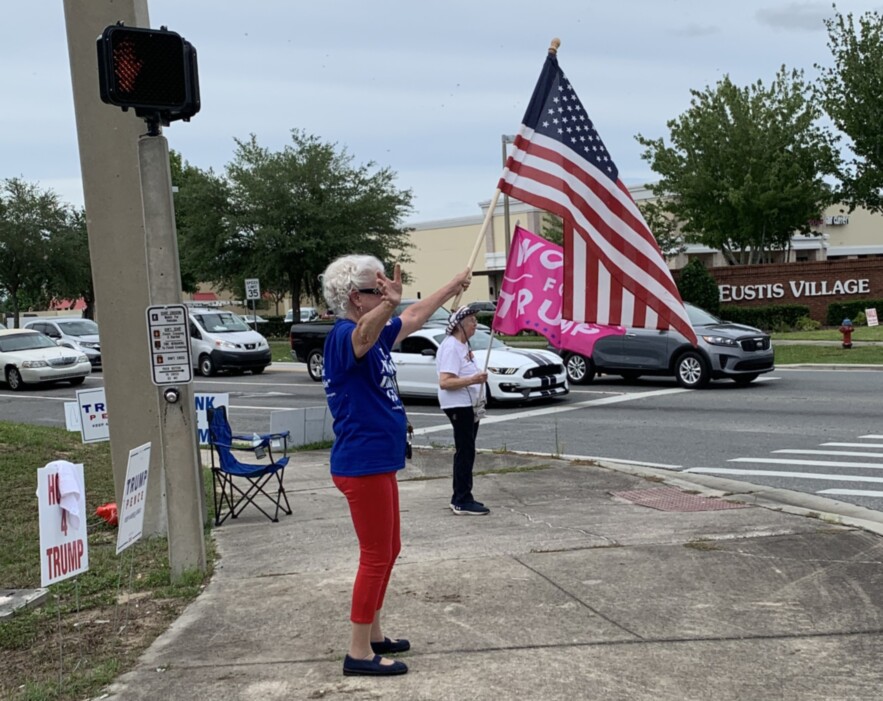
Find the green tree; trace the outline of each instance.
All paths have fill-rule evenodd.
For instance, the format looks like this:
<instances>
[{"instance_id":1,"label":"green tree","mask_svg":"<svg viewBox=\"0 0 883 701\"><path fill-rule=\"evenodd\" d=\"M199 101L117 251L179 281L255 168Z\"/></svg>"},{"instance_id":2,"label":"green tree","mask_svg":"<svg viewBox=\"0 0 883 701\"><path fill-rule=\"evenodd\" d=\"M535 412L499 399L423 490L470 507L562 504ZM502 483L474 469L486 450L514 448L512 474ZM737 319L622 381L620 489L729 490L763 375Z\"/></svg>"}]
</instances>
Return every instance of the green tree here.
<instances>
[{"instance_id":1,"label":"green tree","mask_svg":"<svg viewBox=\"0 0 883 701\"><path fill-rule=\"evenodd\" d=\"M714 314L718 313L720 307L719 290L717 283L700 260L695 258L689 261L681 270L678 279L677 285L683 301L691 303L704 309Z\"/></svg>"},{"instance_id":2,"label":"green tree","mask_svg":"<svg viewBox=\"0 0 883 701\"><path fill-rule=\"evenodd\" d=\"M182 168L182 183L177 194L179 238L183 259L201 280L211 281L231 290L243 290L242 279L250 277L260 278L262 290L287 290L296 306L303 295L318 299L321 295L320 275L330 261L342 254L356 252L371 254L390 263L410 263L408 231L401 222L411 211L412 192L395 188L395 172L372 163L356 166L347 151L296 129L291 132L292 142L277 153L259 145L254 135L244 141L236 140L237 150L222 179L210 173L188 173L189 165Z\"/></svg>"},{"instance_id":3,"label":"green tree","mask_svg":"<svg viewBox=\"0 0 883 701\"><path fill-rule=\"evenodd\" d=\"M833 137L817 124L821 110L809 97L810 90L801 71L787 71L783 66L768 89L759 81L747 87L738 87L726 76L713 88L692 92L691 107L677 119L668 121L671 145L667 146L662 139L636 138L646 149L642 156L661 177L651 190L665 201L665 209L677 219L685 236L722 252L730 264L768 262L773 251L786 249L795 233L811 234L810 225L832 200L832 192L822 178L838 170Z\"/></svg>"},{"instance_id":4,"label":"green tree","mask_svg":"<svg viewBox=\"0 0 883 701\"><path fill-rule=\"evenodd\" d=\"M664 257L674 256L686 250L685 240L678 227L678 222L674 215L666 208L664 201L658 200L644 200L637 204Z\"/></svg>"},{"instance_id":5,"label":"green tree","mask_svg":"<svg viewBox=\"0 0 883 701\"><path fill-rule=\"evenodd\" d=\"M852 14L843 15L838 12L833 18L825 20L829 38L828 45L835 65L829 67L815 66L820 70L818 98L838 129L849 137L852 155L846 162L840 175L842 191L841 197L852 209L860 205L874 212L883 212L883 111L883 16L874 11L868 11L859 18L857 28Z\"/></svg>"},{"instance_id":6,"label":"green tree","mask_svg":"<svg viewBox=\"0 0 883 701\"><path fill-rule=\"evenodd\" d=\"M51 274L47 287L48 294L54 298L64 298L72 300L82 298L86 305L83 315L88 318L94 318L94 308L95 300L85 213L83 209L69 208L65 214L65 226L54 233L49 242L49 259Z\"/></svg>"},{"instance_id":7,"label":"green tree","mask_svg":"<svg viewBox=\"0 0 883 701\"><path fill-rule=\"evenodd\" d=\"M43 190L18 178L5 179L0 186L0 289L14 318L14 323L18 325L20 311L30 305L45 305L48 301L53 273L52 240L68 226L68 211L60 202L57 195L50 190Z\"/></svg>"},{"instance_id":8,"label":"green tree","mask_svg":"<svg viewBox=\"0 0 883 701\"><path fill-rule=\"evenodd\" d=\"M226 181L216 175L210 170L204 171L184 161L178 152L171 151L170 156L170 167L173 186L177 189L174 198L182 290L189 292L195 292L200 281L217 280L215 262L223 252L228 224L229 192Z\"/></svg>"}]
</instances>

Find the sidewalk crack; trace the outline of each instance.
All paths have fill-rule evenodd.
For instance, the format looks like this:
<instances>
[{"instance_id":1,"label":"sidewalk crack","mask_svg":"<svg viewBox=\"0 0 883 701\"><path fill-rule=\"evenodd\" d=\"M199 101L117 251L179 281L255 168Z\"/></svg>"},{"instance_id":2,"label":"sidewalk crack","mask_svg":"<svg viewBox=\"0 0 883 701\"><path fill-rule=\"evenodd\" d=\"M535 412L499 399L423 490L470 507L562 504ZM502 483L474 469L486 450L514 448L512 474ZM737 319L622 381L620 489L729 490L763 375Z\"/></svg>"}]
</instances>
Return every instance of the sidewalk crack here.
<instances>
[{"instance_id":1,"label":"sidewalk crack","mask_svg":"<svg viewBox=\"0 0 883 701\"><path fill-rule=\"evenodd\" d=\"M620 630L637 639L642 641L646 639L639 634L607 616L571 592L567 590L544 574L533 567L526 563L517 556L513 556L513 560L547 582L552 586L591 612Z\"/></svg>"}]
</instances>

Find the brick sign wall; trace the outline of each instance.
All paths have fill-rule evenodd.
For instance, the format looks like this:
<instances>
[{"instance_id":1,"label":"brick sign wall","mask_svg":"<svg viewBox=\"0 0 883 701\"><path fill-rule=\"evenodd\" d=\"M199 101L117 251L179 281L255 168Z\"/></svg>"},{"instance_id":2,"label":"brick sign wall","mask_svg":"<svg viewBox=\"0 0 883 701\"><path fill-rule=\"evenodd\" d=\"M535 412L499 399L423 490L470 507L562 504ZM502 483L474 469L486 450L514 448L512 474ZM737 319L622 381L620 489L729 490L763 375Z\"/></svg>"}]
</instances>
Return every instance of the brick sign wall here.
<instances>
[{"instance_id":1,"label":"brick sign wall","mask_svg":"<svg viewBox=\"0 0 883 701\"><path fill-rule=\"evenodd\" d=\"M719 285L722 305L748 306L765 306L781 304L800 304L809 307L811 318L825 323L828 305L835 302L854 301L865 299L883 299L883 259L859 259L855 260L721 267L708 269Z\"/></svg>"}]
</instances>

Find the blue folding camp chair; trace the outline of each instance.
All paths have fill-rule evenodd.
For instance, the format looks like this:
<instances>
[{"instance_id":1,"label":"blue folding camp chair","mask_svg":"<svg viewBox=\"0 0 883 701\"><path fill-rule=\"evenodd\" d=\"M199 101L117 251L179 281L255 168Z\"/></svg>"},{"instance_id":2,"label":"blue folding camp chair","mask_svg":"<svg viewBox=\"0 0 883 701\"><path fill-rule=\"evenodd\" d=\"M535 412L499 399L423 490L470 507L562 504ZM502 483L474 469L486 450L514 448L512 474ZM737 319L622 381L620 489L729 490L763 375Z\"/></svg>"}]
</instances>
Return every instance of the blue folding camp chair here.
<instances>
[{"instance_id":1,"label":"blue folding camp chair","mask_svg":"<svg viewBox=\"0 0 883 701\"><path fill-rule=\"evenodd\" d=\"M292 513L283 484L284 471L289 459L287 455L289 432L266 434L257 434L261 442L255 444L255 436L233 434L227 418L225 406L207 409L213 480L213 492L216 527L229 517L236 518L249 503L254 506L273 522L277 522L280 509L288 515ZM235 450L251 451L262 463L244 463L234 455L234 441L238 442ZM273 516L255 501L259 497L266 498L276 508ZM274 459L273 446L282 443L282 457ZM215 463L215 452L218 457L218 464Z\"/></svg>"}]
</instances>

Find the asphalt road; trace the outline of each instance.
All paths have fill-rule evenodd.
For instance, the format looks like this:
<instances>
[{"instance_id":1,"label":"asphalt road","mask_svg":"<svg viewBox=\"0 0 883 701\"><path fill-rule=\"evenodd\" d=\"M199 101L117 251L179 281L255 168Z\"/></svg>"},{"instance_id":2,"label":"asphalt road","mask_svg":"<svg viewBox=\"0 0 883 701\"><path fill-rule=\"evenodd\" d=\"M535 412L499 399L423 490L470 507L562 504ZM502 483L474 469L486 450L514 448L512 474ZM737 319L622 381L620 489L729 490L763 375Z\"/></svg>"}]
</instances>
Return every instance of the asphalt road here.
<instances>
[{"instance_id":1,"label":"asphalt road","mask_svg":"<svg viewBox=\"0 0 883 701\"><path fill-rule=\"evenodd\" d=\"M695 471L828 496L883 511L883 425L880 406L883 393L883 368L876 370L780 369L743 389L730 382L716 382L704 391L681 391L671 379L643 379L629 383L617 378L600 378L590 385L574 387L567 398L519 407L493 407L480 427L478 447L598 458L651 465L677 471ZM196 378L196 392L229 393L231 423L238 432L266 431L271 411L325 405L321 385L310 380L301 363L282 371L279 364L260 376ZM15 393L0 387L0 420L64 427L64 402L75 399L75 389L59 385ZM417 429L417 444L452 446L452 434L446 418L434 402L406 401L409 417ZM101 387L102 374L93 372L82 388Z\"/></svg>"}]
</instances>

